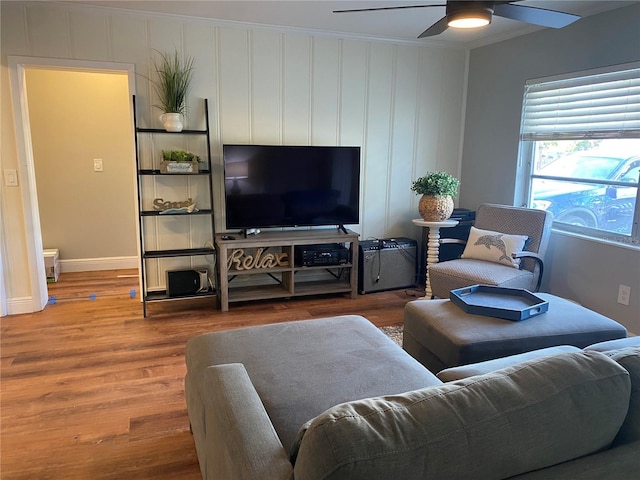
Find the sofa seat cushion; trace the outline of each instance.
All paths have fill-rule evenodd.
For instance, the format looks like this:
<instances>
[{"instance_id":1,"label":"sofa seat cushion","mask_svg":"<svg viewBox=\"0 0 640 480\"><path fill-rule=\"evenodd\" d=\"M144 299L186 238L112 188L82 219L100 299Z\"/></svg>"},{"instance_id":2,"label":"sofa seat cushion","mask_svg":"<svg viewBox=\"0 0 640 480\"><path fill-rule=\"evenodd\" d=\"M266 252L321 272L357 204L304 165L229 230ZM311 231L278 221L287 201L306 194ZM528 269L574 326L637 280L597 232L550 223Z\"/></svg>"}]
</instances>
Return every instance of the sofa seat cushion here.
<instances>
[{"instance_id":1,"label":"sofa seat cushion","mask_svg":"<svg viewBox=\"0 0 640 480\"><path fill-rule=\"evenodd\" d=\"M558 354L563 353L581 351L577 347L566 345L561 345L532 351L477 363L464 365L441 370L436 376L444 382L449 382L477 375L485 374L514 365L521 362Z\"/></svg>"},{"instance_id":2,"label":"sofa seat cushion","mask_svg":"<svg viewBox=\"0 0 640 480\"><path fill-rule=\"evenodd\" d=\"M617 447L557 465L511 477L514 480L609 480L625 480L636 479L640 470L640 441L632 444Z\"/></svg>"},{"instance_id":3,"label":"sofa seat cushion","mask_svg":"<svg viewBox=\"0 0 640 480\"><path fill-rule=\"evenodd\" d=\"M434 296L445 299L449 297L449 291L477 284L489 285L512 288L521 288L532 289L533 273L527 270L522 270L505 265L471 258L466 258L447 261L430 265L429 270L430 282Z\"/></svg>"},{"instance_id":4,"label":"sofa seat cushion","mask_svg":"<svg viewBox=\"0 0 640 480\"><path fill-rule=\"evenodd\" d=\"M633 347L640 347L640 336L635 336L631 337L628 337L596 343L585 347L586 350L591 350L606 353Z\"/></svg>"},{"instance_id":5,"label":"sofa seat cushion","mask_svg":"<svg viewBox=\"0 0 640 480\"><path fill-rule=\"evenodd\" d=\"M290 448L300 427L306 422L336 404L352 400L395 393L442 383L364 317L353 315L347 315L321 319L305 320L208 333L190 339L186 347L187 375L185 385L190 419L195 433L199 431L199 426L205 413L198 398L202 393L204 372L208 366L230 363L239 363L243 365L261 400L285 449Z\"/></svg>"},{"instance_id":6,"label":"sofa seat cushion","mask_svg":"<svg viewBox=\"0 0 640 480\"><path fill-rule=\"evenodd\" d=\"M492 373L403 394L346 403L330 409L309 423L302 434L294 470L295 477L307 480L391 478L414 479L468 479L471 471L474 478L505 478L567 461L608 448L616 435L626 415L629 402L630 384L628 372L613 360L598 352L575 352L532 360Z\"/></svg>"}]
</instances>

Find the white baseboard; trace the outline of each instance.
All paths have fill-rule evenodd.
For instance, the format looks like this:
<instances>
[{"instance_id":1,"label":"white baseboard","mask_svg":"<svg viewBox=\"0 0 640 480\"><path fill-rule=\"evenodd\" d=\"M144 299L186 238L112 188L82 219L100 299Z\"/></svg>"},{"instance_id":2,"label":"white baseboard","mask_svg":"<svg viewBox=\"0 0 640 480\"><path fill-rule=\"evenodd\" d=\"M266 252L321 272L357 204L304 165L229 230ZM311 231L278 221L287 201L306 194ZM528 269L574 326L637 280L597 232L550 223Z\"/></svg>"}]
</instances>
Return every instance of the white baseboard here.
<instances>
[{"instance_id":1,"label":"white baseboard","mask_svg":"<svg viewBox=\"0 0 640 480\"><path fill-rule=\"evenodd\" d=\"M7 315L16 315L20 314L33 313L38 310L34 310L34 303L32 297L19 297L11 299L7 299L6 305L7 307Z\"/></svg>"},{"instance_id":2,"label":"white baseboard","mask_svg":"<svg viewBox=\"0 0 640 480\"><path fill-rule=\"evenodd\" d=\"M117 257L95 258L59 260L60 272L73 272L92 271L126 269L137 268L139 267L138 258L135 256L129 257Z\"/></svg>"}]
</instances>

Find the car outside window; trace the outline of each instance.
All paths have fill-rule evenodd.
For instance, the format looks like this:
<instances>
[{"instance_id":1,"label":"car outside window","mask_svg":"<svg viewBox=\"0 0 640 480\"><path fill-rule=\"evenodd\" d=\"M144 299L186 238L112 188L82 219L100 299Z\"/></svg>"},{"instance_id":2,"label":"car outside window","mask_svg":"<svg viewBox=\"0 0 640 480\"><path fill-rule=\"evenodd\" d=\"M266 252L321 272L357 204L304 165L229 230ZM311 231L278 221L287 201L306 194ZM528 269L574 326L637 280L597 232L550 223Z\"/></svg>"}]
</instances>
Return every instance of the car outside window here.
<instances>
[{"instance_id":1,"label":"car outside window","mask_svg":"<svg viewBox=\"0 0 640 480\"><path fill-rule=\"evenodd\" d=\"M550 211L554 214L556 227L613 239L617 235L631 239L633 230L636 212L640 166L640 139L622 140L602 140L589 142L568 140L560 141L535 142L530 187L529 206Z\"/></svg>"}]
</instances>

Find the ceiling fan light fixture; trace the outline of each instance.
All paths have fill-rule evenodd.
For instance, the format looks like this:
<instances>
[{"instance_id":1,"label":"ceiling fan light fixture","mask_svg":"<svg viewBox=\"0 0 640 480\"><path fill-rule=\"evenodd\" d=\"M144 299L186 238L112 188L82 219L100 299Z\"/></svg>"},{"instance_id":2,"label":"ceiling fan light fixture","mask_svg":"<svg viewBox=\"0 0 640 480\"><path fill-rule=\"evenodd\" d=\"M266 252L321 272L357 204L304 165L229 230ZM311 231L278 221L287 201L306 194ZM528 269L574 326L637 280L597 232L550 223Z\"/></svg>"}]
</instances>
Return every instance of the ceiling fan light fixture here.
<instances>
[{"instance_id":1,"label":"ceiling fan light fixture","mask_svg":"<svg viewBox=\"0 0 640 480\"><path fill-rule=\"evenodd\" d=\"M468 29L481 27L487 25L491 22L492 10L487 8L488 9L483 9L463 10L452 12L447 15L448 22L448 26L454 28Z\"/></svg>"}]
</instances>

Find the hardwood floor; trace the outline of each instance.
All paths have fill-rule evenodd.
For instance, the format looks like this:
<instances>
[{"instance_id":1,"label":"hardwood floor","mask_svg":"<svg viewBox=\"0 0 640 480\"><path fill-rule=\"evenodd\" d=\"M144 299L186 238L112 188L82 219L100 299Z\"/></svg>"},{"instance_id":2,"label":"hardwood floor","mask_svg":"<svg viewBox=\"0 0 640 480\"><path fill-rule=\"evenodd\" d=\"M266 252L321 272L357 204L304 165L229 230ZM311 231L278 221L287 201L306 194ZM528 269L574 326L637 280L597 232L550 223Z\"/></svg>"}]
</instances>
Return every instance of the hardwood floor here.
<instances>
[{"instance_id":1,"label":"hardwood floor","mask_svg":"<svg viewBox=\"0 0 640 480\"><path fill-rule=\"evenodd\" d=\"M232 305L229 312L220 312L212 299L184 302L155 303L148 305L149 318L143 319L140 300L130 298L130 289L139 289L135 270L61 274L58 284L49 284L49 294L56 299L41 312L1 318L1 412L0 475L3 480L38 479L90 480L99 479L123 479L188 480L201 478L189 426L184 397L184 345L190 337L206 332L254 325L345 314L361 314L378 326L401 325L404 304L421 293L404 290L361 295L356 299L341 296L261 302Z\"/></svg>"}]
</instances>

